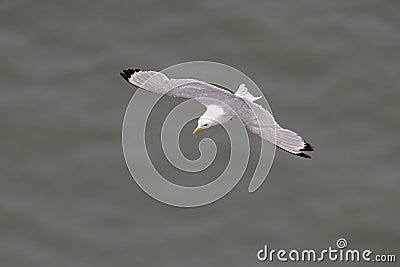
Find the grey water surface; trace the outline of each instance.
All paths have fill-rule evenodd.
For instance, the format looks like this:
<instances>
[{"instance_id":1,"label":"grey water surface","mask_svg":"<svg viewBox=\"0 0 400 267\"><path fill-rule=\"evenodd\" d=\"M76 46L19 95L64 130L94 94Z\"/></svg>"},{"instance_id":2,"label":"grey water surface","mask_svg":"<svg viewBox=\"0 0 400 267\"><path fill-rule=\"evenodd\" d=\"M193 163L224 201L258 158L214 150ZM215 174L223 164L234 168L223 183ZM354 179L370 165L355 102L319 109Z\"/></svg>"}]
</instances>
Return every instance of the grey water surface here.
<instances>
[{"instance_id":1,"label":"grey water surface","mask_svg":"<svg viewBox=\"0 0 400 267\"><path fill-rule=\"evenodd\" d=\"M75 266L271 266L279 262L259 262L255 253L266 244L273 249L334 248L337 238L346 238L350 248L369 249L376 253L400 255L400 119L400 1L260 1L0 1L0 148L0 266ZM135 90L119 77L120 70L127 67L159 70L175 64L194 60L216 61L239 69L255 81L267 97L273 112L281 124L300 133L316 148L311 160L299 158L278 150L268 179L254 195L246 192L251 177L245 177L231 193L215 203L201 208L185 209L164 205L146 195L133 181L126 167L121 147L121 129L125 109ZM182 144L187 154L196 149L202 134ZM328 264L363 267L363 263L326 262ZM158 169L169 168L160 155Z\"/></svg>"}]
</instances>

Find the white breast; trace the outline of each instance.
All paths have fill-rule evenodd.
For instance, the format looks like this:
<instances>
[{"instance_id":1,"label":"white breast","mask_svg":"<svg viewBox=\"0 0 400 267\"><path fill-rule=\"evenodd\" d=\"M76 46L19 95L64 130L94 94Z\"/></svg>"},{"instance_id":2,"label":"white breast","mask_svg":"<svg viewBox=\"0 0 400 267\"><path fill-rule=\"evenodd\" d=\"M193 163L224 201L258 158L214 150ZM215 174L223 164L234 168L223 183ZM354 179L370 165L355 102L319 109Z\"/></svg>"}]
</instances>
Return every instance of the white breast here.
<instances>
[{"instance_id":1,"label":"white breast","mask_svg":"<svg viewBox=\"0 0 400 267\"><path fill-rule=\"evenodd\" d=\"M221 106L215 105L208 105L206 112L200 117L205 117L216 121L220 124L224 123L230 120L233 116L226 114Z\"/></svg>"}]
</instances>

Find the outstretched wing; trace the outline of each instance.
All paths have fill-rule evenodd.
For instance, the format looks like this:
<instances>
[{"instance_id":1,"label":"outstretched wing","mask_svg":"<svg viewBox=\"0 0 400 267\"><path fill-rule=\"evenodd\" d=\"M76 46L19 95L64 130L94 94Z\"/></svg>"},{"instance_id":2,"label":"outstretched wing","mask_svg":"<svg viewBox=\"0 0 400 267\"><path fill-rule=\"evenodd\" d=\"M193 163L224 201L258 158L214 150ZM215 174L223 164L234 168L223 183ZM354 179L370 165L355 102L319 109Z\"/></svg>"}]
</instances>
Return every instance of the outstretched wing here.
<instances>
[{"instance_id":1,"label":"outstretched wing","mask_svg":"<svg viewBox=\"0 0 400 267\"><path fill-rule=\"evenodd\" d=\"M310 144L303 140L303 138L295 132L288 129L282 128L275 120L271 113L260 105L251 101L244 99L243 101L247 103L246 107L252 111L250 112L238 112L238 116L242 121L246 127L252 132L258 135L262 138L274 144L278 147L290 153L303 157L307 158L311 158L310 156L304 153L304 151L313 151L313 148Z\"/></svg>"},{"instance_id":2,"label":"outstretched wing","mask_svg":"<svg viewBox=\"0 0 400 267\"><path fill-rule=\"evenodd\" d=\"M128 82L145 90L174 97L189 98L194 99L206 106L220 102L225 103L230 99L236 97L230 92L214 85L193 79L170 79L162 73L154 71L142 71L138 69L127 69L119 74Z\"/></svg>"},{"instance_id":3,"label":"outstretched wing","mask_svg":"<svg viewBox=\"0 0 400 267\"><path fill-rule=\"evenodd\" d=\"M119 74L128 82L145 90L161 94L165 94L170 96L194 99L206 106L214 104L223 105L224 111L228 114L237 116L250 131L258 135L263 139L268 141L288 152L303 157L312 158L302 151L313 151L312 146L306 142L296 133L290 130L282 128L275 120L270 112L266 110L260 105L253 102L255 98L243 97L239 94L233 94L214 85L193 79L170 79L162 73L154 71L142 71L138 69L127 69Z\"/></svg>"}]
</instances>

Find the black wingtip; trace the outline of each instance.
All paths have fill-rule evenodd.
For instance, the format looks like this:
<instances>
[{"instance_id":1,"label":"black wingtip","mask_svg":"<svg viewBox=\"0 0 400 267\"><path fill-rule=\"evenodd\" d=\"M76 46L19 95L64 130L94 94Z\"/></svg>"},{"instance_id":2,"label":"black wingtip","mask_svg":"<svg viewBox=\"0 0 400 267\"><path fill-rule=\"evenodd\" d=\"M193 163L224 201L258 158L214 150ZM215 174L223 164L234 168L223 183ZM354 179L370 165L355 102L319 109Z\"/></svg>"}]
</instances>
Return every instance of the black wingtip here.
<instances>
[{"instance_id":1,"label":"black wingtip","mask_svg":"<svg viewBox=\"0 0 400 267\"><path fill-rule=\"evenodd\" d=\"M300 148L300 151L314 151L314 149L309 143L305 142L304 141L304 146L301 150Z\"/></svg>"},{"instance_id":2,"label":"black wingtip","mask_svg":"<svg viewBox=\"0 0 400 267\"><path fill-rule=\"evenodd\" d=\"M308 155L304 153L296 153L295 155L299 156L300 157L311 159L311 156Z\"/></svg>"},{"instance_id":3,"label":"black wingtip","mask_svg":"<svg viewBox=\"0 0 400 267\"><path fill-rule=\"evenodd\" d=\"M126 73L121 72L120 74L123 79L127 81L130 79L124 74Z\"/></svg>"},{"instance_id":4,"label":"black wingtip","mask_svg":"<svg viewBox=\"0 0 400 267\"><path fill-rule=\"evenodd\" d=\"M120 72L120 74L122 77L124 79L129 82L130 77L135 73L140 71L140 69L134 69L128 68L130 69L125 69Z\"/></svg>"},{"instance_id":5,"label":"black wingtip","mask_svg":"<svg viewBox=\"0 0 400 267\"><path fill-rule=\"evenodd\" d=\"M310 157L309 155L302 152L297 153L286 150L278 146L276 147L280 149L281 149L287 152L296 156L302 157L304 158L311 159L311 155Z\"/></svg>"}]
</instances>

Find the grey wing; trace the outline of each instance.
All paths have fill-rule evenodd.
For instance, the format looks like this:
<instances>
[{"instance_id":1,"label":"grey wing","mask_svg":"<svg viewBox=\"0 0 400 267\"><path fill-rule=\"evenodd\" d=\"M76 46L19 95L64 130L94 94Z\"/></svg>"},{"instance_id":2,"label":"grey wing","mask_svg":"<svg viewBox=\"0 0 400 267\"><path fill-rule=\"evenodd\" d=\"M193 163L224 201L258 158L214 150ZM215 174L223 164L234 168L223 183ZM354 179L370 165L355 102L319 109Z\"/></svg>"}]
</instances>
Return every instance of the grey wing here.
<instances>
[{"instance_id":1,"label":"grey wing","mask_svg":"<svg viewBox=\"0 0 400 267\"><path fill-rule=\"evenodd\" d=\"M238 112L238 116L249 130L258 135L263 139L268 141L274 144L278 147L290 153L307 158L312 158L302 151L313 151L313 147L308 143L299 135L293 131L281 127L275 120L271 113L260 105L245 99L242 100L247 103L239 109L242 109Z\"/></svg>"},{"instance_id":2,"label":"grey wing","mask_svg":"<svg viewBox=\"0 0 400 267\"><path fill-rule=\"evenodd\" d=\"M142 71L138 69L125 69L120 74L127 82L145 90L157 93L163 94L167 89L168 84L169 80L167 76L162 73L154 71Z\"/></svg>"},{"instance_id":3,"label":"grey wing","mask_svg":"<svg viewBox=\"0 0 400 267\"><path fill-rule=\"evenodd\" d=\"M194 99L206 106L213 104L226 103L230 99L235 98L235 96L230 92L208 83L193 79L169 79L165 74L154 71L142 71L138 69L127 69L119 74L128 82L145 90L174 97L189 98Z\"/></svg>"}]
</instances>

